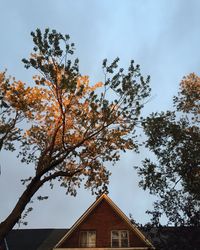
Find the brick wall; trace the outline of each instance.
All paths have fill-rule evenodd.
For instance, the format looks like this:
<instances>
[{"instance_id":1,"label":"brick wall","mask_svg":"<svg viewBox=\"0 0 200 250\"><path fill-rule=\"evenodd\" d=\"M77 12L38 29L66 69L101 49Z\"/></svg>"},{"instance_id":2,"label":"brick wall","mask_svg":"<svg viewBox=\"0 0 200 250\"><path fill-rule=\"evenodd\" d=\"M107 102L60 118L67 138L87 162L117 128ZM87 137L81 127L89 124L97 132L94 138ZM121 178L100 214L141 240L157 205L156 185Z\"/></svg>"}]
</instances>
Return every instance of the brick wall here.
<instances>
[{"instance_id":1,"label":"brick wall","mask_svg":"<svg viewBox=\"0 0 200 250\"><path fill-rule=\"evenodd\" d=\"M79 237L80 231L85 231L89 230L96 231L96 247L99 248L107 247L111 247L111 231L114 230L128 230L129 232L129 243L130 247L138 246L139 247L146 246L142 240L138 237L127 223L116 213L115 212L110 205L104 198L95 208L89 215L78 227L65 241L61 246L62 247L71 248L75 248L79 247Z\"/></svg>"}]
</instances>

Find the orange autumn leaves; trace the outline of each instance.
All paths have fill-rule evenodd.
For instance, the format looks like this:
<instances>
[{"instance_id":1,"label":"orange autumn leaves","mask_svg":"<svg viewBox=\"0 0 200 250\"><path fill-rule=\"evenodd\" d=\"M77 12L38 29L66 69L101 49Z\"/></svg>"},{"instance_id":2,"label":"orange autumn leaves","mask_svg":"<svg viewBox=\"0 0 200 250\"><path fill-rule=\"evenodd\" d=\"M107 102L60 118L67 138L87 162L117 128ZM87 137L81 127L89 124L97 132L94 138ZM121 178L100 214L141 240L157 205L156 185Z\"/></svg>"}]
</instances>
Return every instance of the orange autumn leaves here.
<instances>
[{"instance_id":1,"label":"orange autumn leaves","mask_svg":"<svg viewBox=\"0 0 200 250\"><path fill-rule=\"evenodd\" d=\"M180 92L182 96L181 102L181 106L182 110L186 112L191 111L195 114L198 115L200 114L200 77L195 74L196 73L192 73L186 76L185 76L181 82L181 88Z\"/></svg>"},{"instance_id":2,"label":"orange autumn leaves","mask_svg":"<svg viewBox=\"0 0 200 250\"><path fill-rule=\"evenodd\" d=\"M76 91L73 93L69 93L59 86L60 82L58 81L56 87L52 82L45 80L43 84L32 87L26 87L26 84L20 81L13 80L12 84L3 82L3 72L1 78L1 89L4 93L4 100L12 109L12 113L21 113L21 117L25 118L30 122L23 136L28 137L29 144L36 144L40 146L44 149L50 141L56 130L55 144L59 145L64 142L69 145L74 145L83 139L83 135L89 125L87 118L91 116L90 104L88 100L90 93L103 86L100 82L90 87L88 76L77 77ZM38 77L34 77L34 80L41 79ZM77 94L82 88L81 94L77 95Z\"/></svg>"},{"instance_id":3,"label":"orange autumn leaves","mask_svg":"<svg viewBox=\"0 0 200 250\"><path fill-rule=\"evenodd\" d=\"M6 86L5 82L1 86L5 93L4 98L6 102L12 109L12 113L20 113L20 121L25 120L22 132L23 144L35 148L41 152L48 152L46 155L52 154L52 159L56 160L57 155L59 156L69 149L76 148L76 155L80 161L69 160L65 159L66 166L82 167L94 162L96 166L100 163L96 160L101 155L103 159L111 161L115 158L116 160L120 158L118 154L119 150L133 149L135 146L132 140L125 138L130 132L125 123L123 116L119 114L119 109L120 103L116 104L108 100L105 109L104 104L104 99L99 97L95 100L94 96L102 94L105 90L104 86L102 82L98 82L94 85L90 84L89 77L76 75L73 91L67 91L67 87L63 88L62 84L63 72L57 69L57 77L55 82L46 78L42 80L41 76L34 76L35 86L31 87L20 81L10 80Z\"/></svg>"},{"instance_id":4,"label":"orange autumn leaves","mask_svg":"<svg viewBox=\"0 0 200 250\"><path fill-rule=\"evenodd\" d=\"M34 117L34 113L40 111L42 107L42 103L46 97L45 92L41 91L38 87L26 87L26 84L21 81L16 81L13 79L5 79L5 72L1 73L0 74L0 90L2 94L3 92L3 100L7 103L9 107L13 109L13 112L17 112L22 113L29 119L32 119L36 117Z\"/></svg>"}]
</instances>

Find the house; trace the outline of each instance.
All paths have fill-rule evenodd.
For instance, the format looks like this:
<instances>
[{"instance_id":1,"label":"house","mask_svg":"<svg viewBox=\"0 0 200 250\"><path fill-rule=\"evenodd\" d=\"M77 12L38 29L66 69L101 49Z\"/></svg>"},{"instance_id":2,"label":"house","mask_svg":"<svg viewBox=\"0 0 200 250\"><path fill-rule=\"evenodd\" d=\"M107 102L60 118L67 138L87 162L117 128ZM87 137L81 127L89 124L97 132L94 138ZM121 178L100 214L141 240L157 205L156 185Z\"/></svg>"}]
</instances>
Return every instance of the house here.
<instances>
[{"instance_id":1,"label":"house","mask_svg":"<svg viewBox=\"0 0 200 250\"><path fill-rule=\"evenodd\" d=\"M78 249L91 248L106 249L110 248L115 249L122 249L126 248L134 250L150 249L154 249L154 246L152 244L138 228L130 222L130 221L126 216L114 203L106 194L102 194L86 211L76 222L71 228L57 244L54 248L56 250L63 249Z\"/></svg>"},{"instance_id":2,"label":"house","mask_svg":"<svg viewBox=\"0 0 200 250\"><path fill-rule=\"evenodd\" d=\"M167 250L198 250L200 245L200 227L171 227L151 228L150 230L146 228L139 228L132 224L129 219L114 203L105 193L97 199L75 223L70 229L26 229L12 230L0 245L0 250L87 250L92 248L92 250L140 250L155 249L154 246L158 249ZM151 237L153 244L148 238Z\"/></svg>"},{"instance_id":3,"label":"house","mask_svg":"<svg viewBox=\"0 0 200 250\"><path fill-rule=\"evenodd\" d=\"M8 235L2 245L3 250L51 250L71 250L82 250L90 248L95 248L99 250L118 249L137 250L154 249L154 247L150 241L145 236L135 225L131 223L127 216L122 212L106 194L102 194L85 212L75 223L70 229L30 229L12 230Z\"/></svg>"}]
</instances>

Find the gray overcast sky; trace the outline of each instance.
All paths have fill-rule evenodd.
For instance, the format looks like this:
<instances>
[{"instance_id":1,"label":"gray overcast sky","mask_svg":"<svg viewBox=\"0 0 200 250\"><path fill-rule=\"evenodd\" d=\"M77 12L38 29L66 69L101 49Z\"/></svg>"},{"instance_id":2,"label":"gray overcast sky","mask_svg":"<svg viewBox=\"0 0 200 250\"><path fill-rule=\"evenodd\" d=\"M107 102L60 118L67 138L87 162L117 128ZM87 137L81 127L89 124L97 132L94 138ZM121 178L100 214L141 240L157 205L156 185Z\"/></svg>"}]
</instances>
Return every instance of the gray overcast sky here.
<instances>
[{"instance_id":1,"label":"gray overcast sky","mask_svg":"<svg viewBox=\"0 0 200 250\"><path fill-rule=\"evenodd\" d=\"M82 0L0 0L1 11L0 20L0 30L1 34L0 45L0 70L7 68L9 74L23 81L30 82L32 72L24 69L20 59L28 56L32 49L32 43L30 32L38 27L42 29L48 27L70 35L72 40L76 45L76 55L80 60L80 68L82 73L91 76L92 81L102 80L101 62L104 58L113 59L118 56L121 60L121 65L126 68L130 60L134 59L136 63L140 64L144 75L150 74L153 99L149 102L145 108L144 114L155 111L165 110L172 107L172 96L177 93L179 83L182 77L190 72L199 73L200 47L200 0ZM110 180L110 198L127 214L132 213L137 222L143 223L148 221L145 211L151 207L153 198L147 193L138 188L138 178L133 166L138 164L149 153L143 150L139 156L132 153L124 154L117 166L112 169L113 174ZM39 194L50 194L49 200L41 202L35 201L33 205L34 210L28 217L28 228L61 227L69 227L95 199L89 192L81 189L75 198L66 196L63 188L56 187L51 191L46 185ZM0 156L2 172L0 179L0 221L11 211L24 188L19 181L23 177L28 177L32 170L28 167L21 165L18 159L11 153L2 152Z\"/></svg>"}]
</instances>

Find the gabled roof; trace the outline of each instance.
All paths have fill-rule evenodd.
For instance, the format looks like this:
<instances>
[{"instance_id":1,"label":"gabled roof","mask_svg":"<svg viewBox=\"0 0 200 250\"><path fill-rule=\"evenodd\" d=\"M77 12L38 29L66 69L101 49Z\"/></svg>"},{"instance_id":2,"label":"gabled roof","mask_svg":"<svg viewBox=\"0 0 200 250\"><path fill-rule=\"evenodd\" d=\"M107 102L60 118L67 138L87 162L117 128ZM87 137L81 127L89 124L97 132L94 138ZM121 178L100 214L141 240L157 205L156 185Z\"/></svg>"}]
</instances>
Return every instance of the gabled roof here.
<instances>
[{"instance_id":1,"label":"gabled roof","mask_svg":"<svg viewBox=\"0 0 200 250\"><path fill-rule=\"evenodd\" d=\"M125 215L113 201L104 193L88 208L85 212L75 223L71 228L57 244L56 244L55 248L59 248L59 247L77 228L90 214L104 198L107 202L116 213L125 221L139 238L146 243L149 247L154 248L154 247L151 243L145 236L137 227L137 226L130 222L129 218Z\"/></svg>"},{"instance_id":2,"label":"gabled roof","mask_svg":"<svg viewBox=\"0 0 200 250\"><path fill-rule=\"evenodd\" d=\"M0 244L3 250L7 249L12 250L48 250L52 249L55 245L66 233L67 229L13 229L6 238L6 243L8 247L6 248L5 244ZM175 249L185 249L186 245L188 250L199 249L200 243L200 227L162 227L160 228L152 228L148 230L144 228L140 228L140 230L144 230L152 240L154 244L158 249L162 248L169 249L174 249L175 245L177 248Z\"/></svg>"},{"instance_id":3,"label":"gabled roof","mask_svg":"<svg viewBox=\"0 0 200 250\"><path fill-rule=\"evenodd\" d=\"M7 247L4 246L2 249L17 250L47 250L52 249L55 245L60 239L60 238L64 236L68 230L66 229L12 229L14 230L10 231L6 238L6 243Z\"/></svg>"}]
</instances>

